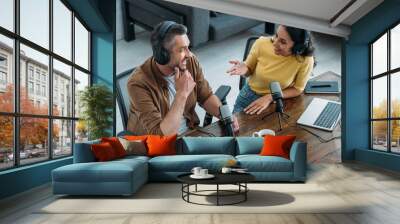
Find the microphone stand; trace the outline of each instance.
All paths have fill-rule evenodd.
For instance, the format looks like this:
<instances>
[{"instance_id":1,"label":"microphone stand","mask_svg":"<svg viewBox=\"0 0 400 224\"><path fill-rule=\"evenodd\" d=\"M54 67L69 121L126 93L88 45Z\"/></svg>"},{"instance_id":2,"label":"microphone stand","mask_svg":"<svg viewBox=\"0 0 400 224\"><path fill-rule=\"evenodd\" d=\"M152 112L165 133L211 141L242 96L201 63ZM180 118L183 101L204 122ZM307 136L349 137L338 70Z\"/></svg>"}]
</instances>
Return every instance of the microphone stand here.
<instances>
[{"instance_id":1,"label":"microphone stand","mask_svg":"<svg viewBox=\"0 0 400 224\"><path fill-rule=\"evenodd\" d=\"M288 121L286 120L290 118L290 116L289 115L283 112L283 108L279 109L277 105L277 103L274 104L276 104L275 109L276 110L262 117L262 121L263 120L271 115L274 115L272 114L277 113L279 123L279 127L278 132L281 131L282 131L282 119L287 123Z\"/></svg>"}]
</instances>

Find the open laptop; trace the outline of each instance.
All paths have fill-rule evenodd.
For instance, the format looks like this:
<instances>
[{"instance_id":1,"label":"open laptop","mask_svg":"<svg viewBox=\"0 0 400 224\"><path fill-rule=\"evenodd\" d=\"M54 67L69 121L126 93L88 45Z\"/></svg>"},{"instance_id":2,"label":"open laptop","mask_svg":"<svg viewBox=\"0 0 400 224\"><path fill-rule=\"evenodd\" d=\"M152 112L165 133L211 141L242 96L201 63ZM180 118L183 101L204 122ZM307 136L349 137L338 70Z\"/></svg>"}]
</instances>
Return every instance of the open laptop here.
<instances>
[{"instance_id":1,"label":"open laptop","mask_svg":"<svg viewBox=\"0 0 400 224\"><path fill-rule=\"evenodd\" d=\"M340 119L341 115L341 103L339 102L327 100L319 98L314 98L300 117L297 122L298 124L316 128L328 131L332 131L335 127Z\"/></svg>"}]
</instances>

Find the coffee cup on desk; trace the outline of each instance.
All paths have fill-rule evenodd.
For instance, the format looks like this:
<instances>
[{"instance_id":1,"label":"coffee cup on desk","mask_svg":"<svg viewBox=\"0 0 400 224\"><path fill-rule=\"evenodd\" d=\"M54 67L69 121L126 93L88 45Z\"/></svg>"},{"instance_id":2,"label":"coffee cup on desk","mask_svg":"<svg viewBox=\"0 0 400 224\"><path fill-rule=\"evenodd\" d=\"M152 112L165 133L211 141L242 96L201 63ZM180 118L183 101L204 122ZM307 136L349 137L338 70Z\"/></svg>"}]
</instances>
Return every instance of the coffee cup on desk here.
<instances>
[{"instance_id":1,"label":"coffee cup on desk","mask_svg":"<svg viewBox=\"0 0 400 224\"><path fill-rule=\"evenodd\" d=\"M269 129L263 129L257 132L254 132L252 135L252 137L264 137L266 135L271 135L275 136L275 132L273 130Z\"/></svg>"}]
</instances>

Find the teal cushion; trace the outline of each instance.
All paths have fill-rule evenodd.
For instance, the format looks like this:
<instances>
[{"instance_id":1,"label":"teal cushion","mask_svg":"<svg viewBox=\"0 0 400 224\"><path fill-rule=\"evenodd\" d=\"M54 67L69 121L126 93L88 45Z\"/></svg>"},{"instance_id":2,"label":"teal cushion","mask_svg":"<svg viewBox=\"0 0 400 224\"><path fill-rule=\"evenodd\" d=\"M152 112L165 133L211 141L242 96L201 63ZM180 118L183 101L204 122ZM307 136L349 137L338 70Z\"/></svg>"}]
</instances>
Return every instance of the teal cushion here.
<instances>
[{"instance_id":1,"label":"teal cushion","mask_svg":"<svg viewBox=\"0 0 400 224\"><path fill-rule=\"evenodd\" d=\"M293 165L292 161L282 157L272 156L249 155L239 155L235 157L238 161L241 168L247 168L249 172L292 172L293 170Z\"/></svg>"},{"instance_id":2,"label":"teal cushion","mask_svg":"<svg viewBox=\"0 0 400 224\"><path fill-rule=\"evenodd\" d=\"M149 160L149 170L152 172L158 171L167 172L190 172L193 167L202 167L208 169L213 172L219 171L222 167L226 165L227 161L231 159L235 159L232 155L217 155L183 155L165 156L161 156L155 157Z\"/></svg>"},{"instance_id":3,"label":"teal cushion","mask_svg":"<svg viewBox=\"0 0 400 224\"><path fill-rule=\"evenodd\" d=\"M237 137L236 140L237 144L236 145L236 155L255 154L259 154L263 146L264 138L260 137Z\"/></svg>"},{"instance_id":4,"label":"teal cushion","mask_svg":"<svg viewBox=\"0 0 400 224\"><path fill-rule=\"evenodd\" d=\"M151 157L143 156L129 155L131 156L127 156L120 159L114 160L113 161L113 162L118 161L124 161L128 162L138 160L145 162L147 162L150 158Z\"/></svg>"},{"instance_id":5,"label":"teal cushion","mask_svg":"<svg viewBox=\"0 0 400 224\"><path fill-rule=\"evenodd\" d=\"M136 158L127 158L106 162L78 163L60 167L52 171L52 179L53 193L56 194L81 195L130 195L134 193L144 184L148 181L148 166L146 158L142 157Z\"/></svg>"},{"instance_id":6,"label":"teal cushion","mask_svg":"<svg viewBox=\"0 0 400 224\"><path fill-rule=\"evenodd\" d=\"M137 160L120 160L104 162L79 163L67 165L56 169L52 171L53 177L53 181L66 182L130 182L134 173L141 173L147 169L147 165L145 161ZM142 174L147 176L147 172Z\"/></svg>"},{"instance_id":7,"label":"teal cushion","mask_svg":"<svg viewBox=\"0 0 400 224\"><path fill-rule=\"evenodd\" d=\"M234 155L235 151L235 141L233 137L183 137L182 140L182 151L177 153L180 154L190 155L209 154L219 154Z\"/></svg>"}]
</instances>

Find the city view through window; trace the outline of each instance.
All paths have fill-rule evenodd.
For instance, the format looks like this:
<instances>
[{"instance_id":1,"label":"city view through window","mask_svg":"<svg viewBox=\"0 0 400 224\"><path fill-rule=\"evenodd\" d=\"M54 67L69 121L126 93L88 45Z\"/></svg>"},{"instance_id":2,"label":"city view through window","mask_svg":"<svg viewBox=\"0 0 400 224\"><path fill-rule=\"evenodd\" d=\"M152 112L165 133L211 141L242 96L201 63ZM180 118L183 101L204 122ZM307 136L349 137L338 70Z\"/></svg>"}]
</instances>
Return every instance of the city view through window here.
<instances>
[{"instance_id":1,"label":"city view through window","mask_svg":"<svg viewBox=\"0 0 400 224\"><path fill-rule=\"evenodd\" d=\"M81 110L79 106L79 93L90 84L90 33L81 21L67 5L61 0L20 0L19 14L20 23L18 28L14 23L14 0L0 0L0 170L72 155L74 142L87 140L87 132L85 123L79 120ZM21 31L17 34L15 30Z\"/></svg>"},{"instance_id":2,"label":"city view through window","mask_svg":"<svg viewBox=\"0 0 400 224\"><path fill-rule=\"evenodd\" d=\"M371 144L373 149L377 150L400 153L400 67L400 25L397 25L384 34L371 44L370 51L371 49L371 103L372 107L371 122Z\"/></svg>"}]
</instances>

